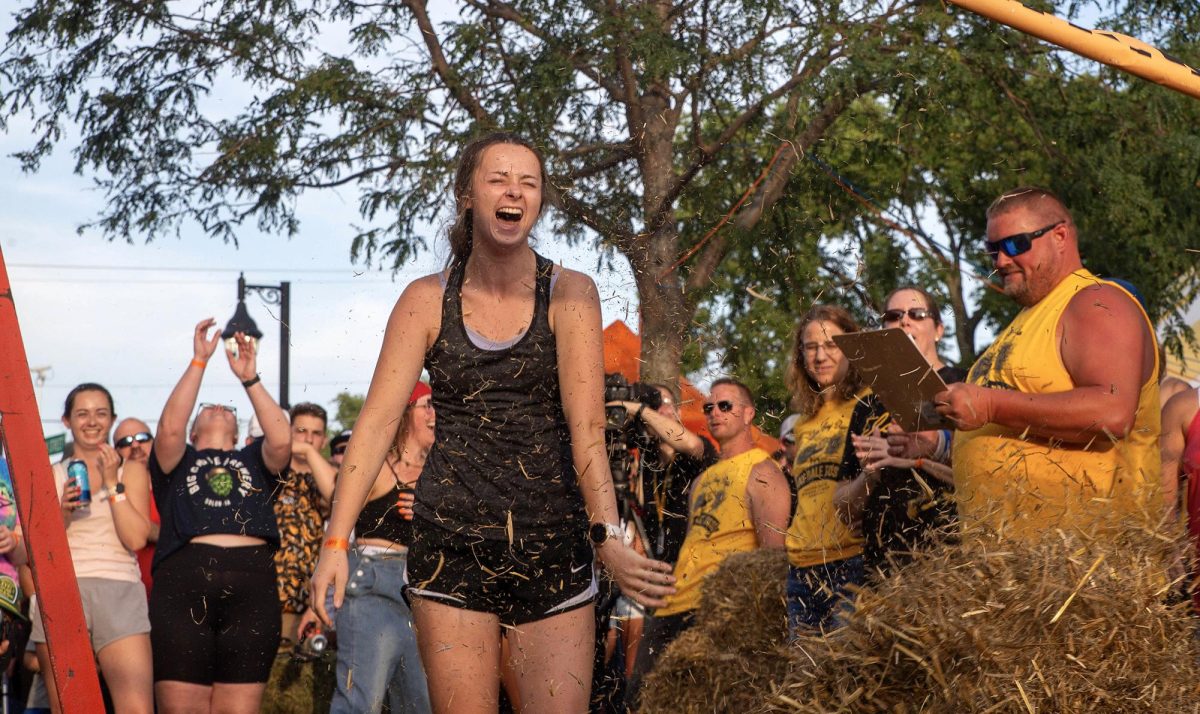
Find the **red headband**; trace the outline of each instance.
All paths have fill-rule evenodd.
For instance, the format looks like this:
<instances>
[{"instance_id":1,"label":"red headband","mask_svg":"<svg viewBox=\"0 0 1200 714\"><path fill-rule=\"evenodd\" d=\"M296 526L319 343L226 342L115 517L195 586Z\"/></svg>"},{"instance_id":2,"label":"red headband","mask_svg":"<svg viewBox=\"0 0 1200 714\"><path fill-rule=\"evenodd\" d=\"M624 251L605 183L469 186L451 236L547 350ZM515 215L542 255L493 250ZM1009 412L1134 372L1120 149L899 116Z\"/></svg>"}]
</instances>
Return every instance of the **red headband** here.
<instances>
[{"instance_id":1,"label":"red headband","mask_svg":"<svg viewBox=\"0 0 1200 714\"><path fill-rule=\"evenodd\" d=\"M409 405L413 405L422 398L426 396L431 396L432 392L430 386L424 382L418 381L414 387L408 402Z\"/></svg>"}]
</instances>

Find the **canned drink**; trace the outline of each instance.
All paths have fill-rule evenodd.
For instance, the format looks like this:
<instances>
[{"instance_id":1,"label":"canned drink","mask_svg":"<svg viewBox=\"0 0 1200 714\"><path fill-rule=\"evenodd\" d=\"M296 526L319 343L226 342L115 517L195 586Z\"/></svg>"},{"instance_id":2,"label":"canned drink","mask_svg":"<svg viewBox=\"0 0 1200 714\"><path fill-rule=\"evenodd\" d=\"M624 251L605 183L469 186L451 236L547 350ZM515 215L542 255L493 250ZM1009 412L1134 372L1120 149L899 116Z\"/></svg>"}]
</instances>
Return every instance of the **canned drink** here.
<instances>
[{"instance_id":1,"label":"canned drink","mask_svg":"<svg viewBox=\"0 0 1200 714\"><path fill-rule=\"evenodd\" d=\"M80 492L77 502L83 506L89 506L92 500L87 465L85 461L77 459L73 459L68 463L67 470L68 477L76 483L80 490Z\"/></svg>"}]
</instances>

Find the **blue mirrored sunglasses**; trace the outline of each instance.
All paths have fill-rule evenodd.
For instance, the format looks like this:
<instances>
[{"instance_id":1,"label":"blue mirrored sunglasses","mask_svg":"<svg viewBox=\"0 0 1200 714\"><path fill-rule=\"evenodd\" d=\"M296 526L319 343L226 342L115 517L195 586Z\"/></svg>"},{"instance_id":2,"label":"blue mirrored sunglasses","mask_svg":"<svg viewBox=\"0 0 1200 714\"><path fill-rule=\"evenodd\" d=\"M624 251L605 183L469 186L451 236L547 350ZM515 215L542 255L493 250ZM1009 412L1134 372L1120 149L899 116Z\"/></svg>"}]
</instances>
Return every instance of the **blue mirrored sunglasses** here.
<instances>
[{"instance_id":1,"label":"blue mirrored sunglasses","mask_svg":"<svg viewBox=\"0 0 1200 714\"><path fill-rule=\"evenodd\" d=\"M1009 258L1018 256L1030 250L1032 246L1032 241L1043 236L1050 231L1063 224L1063 220L1031 232L1020 233L1008 236L995 241L989 241L985 243L985 251L994 261L1002 251Z\"/></svg>"}]
</instances>

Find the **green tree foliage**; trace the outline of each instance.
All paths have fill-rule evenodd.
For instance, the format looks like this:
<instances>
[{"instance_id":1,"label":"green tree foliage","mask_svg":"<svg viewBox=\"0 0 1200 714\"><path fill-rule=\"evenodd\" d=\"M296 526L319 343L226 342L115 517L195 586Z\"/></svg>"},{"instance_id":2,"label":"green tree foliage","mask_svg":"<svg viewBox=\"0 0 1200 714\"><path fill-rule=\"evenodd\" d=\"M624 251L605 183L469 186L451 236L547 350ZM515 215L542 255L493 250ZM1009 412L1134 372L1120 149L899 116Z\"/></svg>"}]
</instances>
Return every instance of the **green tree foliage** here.
<instances>
[{"instance_id":1,"label":"green tree foliage","mask_svg":"<svg viewBox=\"0 0 1200 714\"><path fill-rule=\"evenodd\" d=\"M998 194L1020 184L1044 185L1061 194L1076 217L1085 265L1100 275L1127 278L1141 290L1151 317L1165 328L1172 348L1189 338L1181 313L1196 300L1200 269L1195 248L1200 205L1200 102L1084 60L970 14L962 14L938 33L939 51L915 53L897 61L897 70L922 79L856 101L796 168L776 209L751 232L739 236L701 305L700 316L721 318L693 327L693 339L723 356L722 370L737 373L766 395L772 408L783 411L787 396L782 379L796 317L815 302L843 303L866 322L881 310L883 297L898 285L911 282L931 289L948 305L948 330L963 364L969 365L979 350L979 327L1000 328L1010 320L1017 306L990 286L991 261L982 253L986 207ZM1193 38L1184 43L1173 30L1153 39L1193 65L1200 65L1200 49ZM1120 28L1140 11L1128 4L1106 22ZM1180 22L1196 24L1200 9L1192 7Z\"/></svg>"},{"instance_id":2,"label":"green tree foliage","mask_svg":"<svg viewBox=\"0 0 1200 714\"><path fill-rule=\"evenodd\" d=\"M1195 292L1195 258L1180 249L1195 242L1198 103L1096 65L951 6L907 0L755 0L618 1L461 0L434 17L424 0L378 3L343 0L220 0L204 3L25 0L16 13L0 62L0 123L20 114L33 117L36 136L20 159L30 171L77 125L76 169L94 177L109 203L93 225L112 239L152 238L194 221L214 237L233 241L247 220L266 230L296 234L295 205L304 192L342 186L357 189L362 223L350 248L355 258L398 265L425 243L418 227L447 213L449 173L459 145L479 131L502 126L528 135L545 148L560 207L548 229L597 244L630 260L640 297L645 378L664 381L720 352L725 363L782 408L781 368L794 319L816 300L848 303L865 320L892 286L909 280L935 288L953 308L952 330L964 360L974 355L978 326L1005 324L1013 305L983 286L991 269L980 253L984 208L994 195L1019 183L1043 183L1061 192L1077 212L1090 267L1139 283L1156 318ZM1185 0L1124 0L1085 8L1102 23L1141 37L1196 65L1200 11ZM1061 2L1044 8L1073 16L1083 5ZM830 178L860 187L856 197Z\"/></svg>"},{"instance_id":3,"label":"green tree foliage","mask_svg":"<svg viewBox=\"0 0 1200 714\"><path fill-rule=\"evenodd\" d=\"M351 393L344 391L337 394L335 398L336 406L335 419L340 428L334 433L352 429L362 409L365 399L365 395Z\"/></svg>"},{"instance_id":4,"label":"green tree foliage","mask_svg":"<svg viewBox=\"0 0 1200 714\"><path fill-rule=\"evenodd\" d=\"M730 235L747 233L778 200L802 153L823 138L857 96L905 81L889 65L909 51L940 11L913 0L850 0L833 4L795 0L701 0L644 2L540 0L464 0L439 21L423 0L381 3L340 0L223 0L183 5L163 1L99 3L29 0L17 11L0 66L0 118L28 112L36 122L35 144L19 157L30 170L62 139L67 122L78 123L77 170L94 176L109 201L94 225L112 238L154 237L193 220L213 236L233 241L244 221L293 235L298 229L293 209L304 191L337 186L357 187L364 221L351 245L354 256L399 264L423 243L416 226L446 213L448 174L457 149L467 137L492 126L517 130L546 147L560 208L554 228L573 238L593 240L629 259L638 286L647 379L665 380L678 374L684 333L730 247ZM726 230L699 244L700 237L733 205L729 177L752 176L780 144L790 149L781 153ZM253 91L243 102L225 91L233 85ZM345 51L333 51L339 31L345 35Z\"/></svg>"}]
</instances>

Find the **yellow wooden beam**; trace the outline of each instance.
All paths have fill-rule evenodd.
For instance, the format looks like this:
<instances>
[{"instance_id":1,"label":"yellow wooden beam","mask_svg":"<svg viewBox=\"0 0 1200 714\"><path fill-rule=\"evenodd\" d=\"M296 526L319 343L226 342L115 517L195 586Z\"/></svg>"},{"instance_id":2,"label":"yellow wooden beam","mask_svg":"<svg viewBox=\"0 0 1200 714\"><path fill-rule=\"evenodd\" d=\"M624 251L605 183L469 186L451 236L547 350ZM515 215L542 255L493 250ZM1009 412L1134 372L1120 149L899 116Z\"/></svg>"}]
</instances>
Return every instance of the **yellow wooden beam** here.
<instances>
[{"instance_id":1,"label":"yellow wooden beam","mask_svg":"<svg viewBox=\"0 0 1200 714\"><path fill-rule=\"evenodd\" d=\"M1138 39L1117 33L1080 27L1053 15L1029 8L1014 0L950 0L956 4L971 11L1089 58L1200 99L1200 71Z\"/></svg>"}]
</instances>

